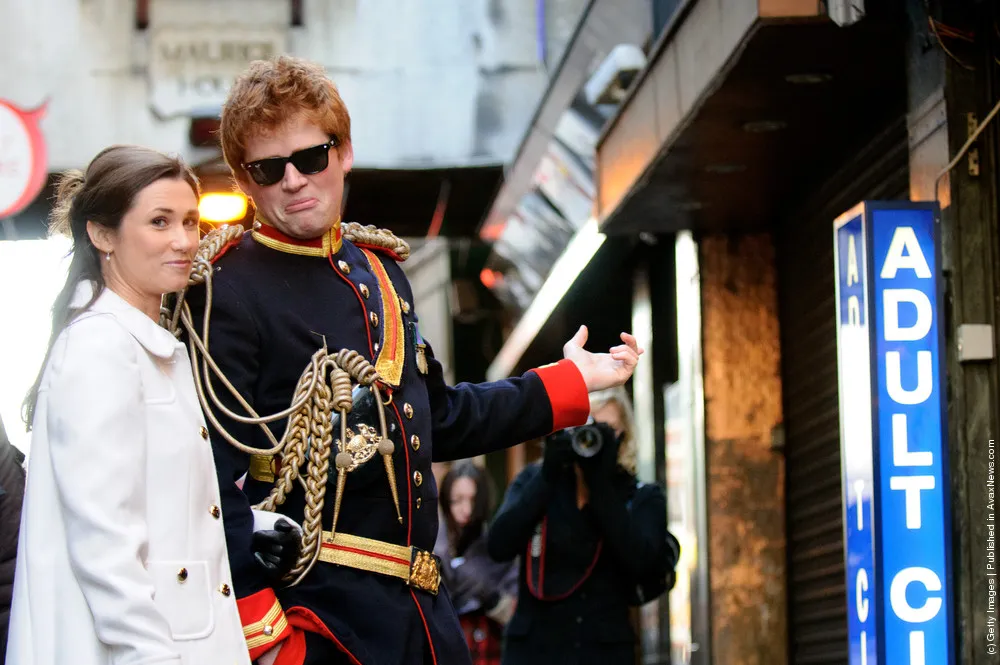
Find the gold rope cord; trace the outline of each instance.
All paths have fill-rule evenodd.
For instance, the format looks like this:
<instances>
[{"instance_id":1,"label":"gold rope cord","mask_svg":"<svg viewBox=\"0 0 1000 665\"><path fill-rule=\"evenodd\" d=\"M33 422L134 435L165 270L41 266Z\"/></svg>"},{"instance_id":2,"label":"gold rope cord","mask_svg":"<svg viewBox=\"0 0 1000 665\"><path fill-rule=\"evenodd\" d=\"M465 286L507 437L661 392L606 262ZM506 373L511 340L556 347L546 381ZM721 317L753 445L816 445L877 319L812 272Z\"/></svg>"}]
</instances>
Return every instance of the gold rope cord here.
<instances>
[{"instance_id":1,"label":"gold rope cord","mask_svg":"<svg viewBox=\"0 0 1000 665\"><path fill-rule=\"evenodd\" d=\"M180 335L179 322L187 332L193 373L197 394L206 417L225 440L242 452L257 455L281 455L280 474L266 500L252 507L270 512L283 504L296 481L304 488L305 502L301 555L286 578L291 586L297 585L314 566L321 550L323 510L333 448L332 415L335 408L340 414L341 430L335 457L338 474L331 534L335 533L348 470L356 461L347 449L347 415L352 409L352 382L372 388L378 409L380 432L378 451L383 457L398 518L402 522L392 458L394 446L387 434L384 406L377 383L381 379L374 367L357 352L345 349L331 355L325 346L313 355L300 377L289 408L267 416L260 416L227 379L209 353L209 328L213 291L212 286L213 260L227 245L239 241L243 228L223 226L210 232L201 240L187 287L205 285L205 308L201 334L195 329L189 305L185 300L186 290L176 295L170 305L161 309L160 323L175 335ZM215 408L238 423L259 425L271 443L271 448L261 449L248 446L234 438L217 419ZM373 228L352 224L350 232L359 242L376 241L379 246L387 247L393 236ZM249 415L236 414L221 403L210 379L213 374ZM288 419L281 440L276 439L267 424L284 418ZM410 251L405 241L390 248L402 256Z\"/></svg>"},{"instance_id":2,"label":"gold rope cord","mask_svg":"<svg viewBox=\"0 0 1000 665\"><path fill-rule=\"evenodd\" d=\"M397 237L388 230L379 228L372 225L363 225L353 222L342 223L343 237L356 244L370 245L390 250L404 261L409 258L410 248L407 242Z\"/></svg>"}]
</instances>

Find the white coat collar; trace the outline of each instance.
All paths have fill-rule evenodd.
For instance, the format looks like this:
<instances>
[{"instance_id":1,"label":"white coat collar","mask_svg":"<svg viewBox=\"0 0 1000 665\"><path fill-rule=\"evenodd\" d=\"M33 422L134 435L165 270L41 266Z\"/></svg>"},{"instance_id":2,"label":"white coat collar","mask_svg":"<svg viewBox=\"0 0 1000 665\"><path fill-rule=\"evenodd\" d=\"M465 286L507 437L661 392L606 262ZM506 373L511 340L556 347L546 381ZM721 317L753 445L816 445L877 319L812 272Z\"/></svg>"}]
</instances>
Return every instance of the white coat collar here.
<instances>
[{"instance_id":1,"label":"white coat collar","mask_svg":"<svg viewBox=\"0 0 1000 665\"><path fill-rule=\"evenodd\" d=\"M104 288L100 295L87 311L102 314L110 314L152 355L165 359L171 358L178 347L183 345L172 334L152 320L145 314L130 304L110 289ZM93 295L94 283L86 280L77 285L71 304L73 308L84 307Z\"/></svg>"}]
</instances>

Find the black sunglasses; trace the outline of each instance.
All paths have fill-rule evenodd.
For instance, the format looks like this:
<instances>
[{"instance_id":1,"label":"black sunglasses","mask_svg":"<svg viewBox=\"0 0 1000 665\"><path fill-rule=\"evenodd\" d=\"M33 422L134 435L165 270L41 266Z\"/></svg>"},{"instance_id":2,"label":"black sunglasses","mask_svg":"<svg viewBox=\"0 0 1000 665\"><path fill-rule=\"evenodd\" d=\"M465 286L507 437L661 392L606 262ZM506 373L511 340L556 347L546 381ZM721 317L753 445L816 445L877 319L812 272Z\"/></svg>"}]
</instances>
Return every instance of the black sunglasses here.
<instances>
[{"instance_id":1,"label":"black sunglasses","mask_svg":"<svg viewBox=\"0 0 1000 665\"><path fill-rule=\"evenodd\" d=\"M329 166L329 151L338 145L337 137L331 137L329 142L297 151L286 157L267 158L243 164L242 166L257 184L263 186L273 185L281 181L284 176L286 164L291 162L302 175L313 175L323 171Z\"/></svg>"}]
</instances>

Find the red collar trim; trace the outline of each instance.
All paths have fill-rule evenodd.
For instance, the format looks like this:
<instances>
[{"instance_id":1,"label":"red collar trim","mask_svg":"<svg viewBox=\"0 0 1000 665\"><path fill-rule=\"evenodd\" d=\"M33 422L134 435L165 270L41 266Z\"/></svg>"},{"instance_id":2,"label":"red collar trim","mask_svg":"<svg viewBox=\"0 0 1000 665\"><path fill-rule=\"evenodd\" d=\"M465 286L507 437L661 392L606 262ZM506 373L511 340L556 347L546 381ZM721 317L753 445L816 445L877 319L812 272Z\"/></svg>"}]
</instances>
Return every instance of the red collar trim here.
<instances>
[{"instance_id":1,"label":"red collar trim","mask_svg":"<svg viewBox=\"0 0 1000 665\"><path fill-rule=\"evenodd\" d=\"M293 254L320 257L326 257L338 253L342 245L342 231L339 219L330 230L321 237L305 240L301 240L287 236L274 227L257 220L254 224L252 236L256 242L275 250Z\"/></svg>"}]
</instances>

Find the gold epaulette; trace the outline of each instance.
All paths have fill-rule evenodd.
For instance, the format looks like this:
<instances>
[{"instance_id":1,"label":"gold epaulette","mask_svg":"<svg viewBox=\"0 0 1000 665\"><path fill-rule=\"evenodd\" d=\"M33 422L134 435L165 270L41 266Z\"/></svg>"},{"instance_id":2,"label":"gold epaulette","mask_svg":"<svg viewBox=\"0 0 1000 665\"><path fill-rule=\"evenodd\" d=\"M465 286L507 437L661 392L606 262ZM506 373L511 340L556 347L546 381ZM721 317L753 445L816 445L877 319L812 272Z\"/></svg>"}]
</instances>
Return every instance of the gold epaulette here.
<instances>
[{"instance_id":1,"label":"gold epaulette","mask_svg":"<svg viewBox=\"0 0 1000 665\"><path fill-rule=\"evenodd\" d=\"M373 225L364 226L355 222L342 223L342 230L343 236L355 244L377 250L386 250L401 262L409 258L410 250L408 243L394 235L390 230L377 228Z\"/></svg>"},{"instance_id":2,"label":"gold epaulette","mask_svg":"<svg viewBox=\"0 0 1000 665\"><path fill-rule=\"evenodd\" d=\"M189 286L204 282L205 278L204 271L232 247L240 242L244 232L243 226L238 225L223 225L212 230L201 238L189 282Z\"/></svg>"}]
</instances>

